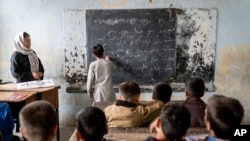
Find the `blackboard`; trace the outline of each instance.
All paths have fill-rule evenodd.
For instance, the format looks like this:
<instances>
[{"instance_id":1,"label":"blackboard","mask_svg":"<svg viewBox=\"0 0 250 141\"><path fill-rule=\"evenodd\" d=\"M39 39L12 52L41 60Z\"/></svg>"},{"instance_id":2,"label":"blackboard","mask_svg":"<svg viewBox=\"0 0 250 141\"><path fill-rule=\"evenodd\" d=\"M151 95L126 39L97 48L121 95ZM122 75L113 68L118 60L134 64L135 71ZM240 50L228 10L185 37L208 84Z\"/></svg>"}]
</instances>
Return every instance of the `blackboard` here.
<instances>
[{"instance_id":1,"label":"blackboard","mask_svg":"<svg viewBox=\"0 0 250 141\"><path fill-rule=\"evenodd\" d=\"M176 9L120 9L118 10L86 10L86 38L87 42L86 46L87 48L87 66L95 59L91 57L92 46L98 44L102 44L105 50L105 54L111 56L113 61L117 65L117 69L113 75L113 81L115 85L125 81L130 80L135 81L140 84L154 84L160 81L167 81L176 74Z\"/></svg>"}]
</instances>

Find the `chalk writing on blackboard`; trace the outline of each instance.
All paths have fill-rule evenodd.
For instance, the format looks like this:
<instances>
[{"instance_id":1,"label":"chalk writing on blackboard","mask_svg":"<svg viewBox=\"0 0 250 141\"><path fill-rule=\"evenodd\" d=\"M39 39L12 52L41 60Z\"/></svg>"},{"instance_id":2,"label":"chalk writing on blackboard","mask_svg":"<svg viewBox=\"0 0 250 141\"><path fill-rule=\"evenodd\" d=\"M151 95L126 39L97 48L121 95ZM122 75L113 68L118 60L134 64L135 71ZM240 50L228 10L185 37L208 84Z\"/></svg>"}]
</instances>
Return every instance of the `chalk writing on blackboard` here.
<instances>
[{"instance_id":1,"label":"chalk writing on blackboard","mask_svg":"<svg viewBox=\"0 0 250 141\"><path fill-rule=\"evenodd\" d=\"M132 80L137 82L140 84L153 84L160 81L167 81L176 73L176 50L175 45L176 40L175 36L176 28L176 18L175 9L145 9L129 10L123 9L125 10L87 10L86 13L87 49L89 55L87 61L89 66L91 61L94 61L91 56L91 49L94 44L102 44L105 49L105 53L111 57L117 66L117 69L113 75L113 82L117 84L127 80Z\"/></svg>"}]
</instances>

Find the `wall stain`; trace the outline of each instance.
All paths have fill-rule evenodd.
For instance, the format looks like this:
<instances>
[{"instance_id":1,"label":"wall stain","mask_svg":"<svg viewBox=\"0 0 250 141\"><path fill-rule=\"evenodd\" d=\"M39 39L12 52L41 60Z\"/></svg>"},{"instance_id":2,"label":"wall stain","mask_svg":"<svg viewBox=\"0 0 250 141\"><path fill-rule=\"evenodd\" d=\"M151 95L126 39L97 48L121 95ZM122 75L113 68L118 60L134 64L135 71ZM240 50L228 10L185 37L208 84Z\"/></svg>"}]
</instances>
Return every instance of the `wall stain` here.
<instances>
[{"instance_id":1,"label":"wall stain","mask_svg":"<svg viewBox=\"0 0 250 141\"><path fill-rule=\"evenodd\" d=\"M183 83L184 82L191 77L196 76L201 77L206 82L214 82L215 56L215 39L214 41L210 39L213 34L207 31L216 31L214 21L216 18L212 19L208 17L216 17L214 10L211 15L210 10L189 9L191 10L177 10L178 17L177 22L177 27L176 40L177 38L176 45L177 54L176 57L176 74L175 78L177 82ZM208 27L202 25L206 25L212 24ZM208 41L211 44L207 44Z\"/></svg>"},{"instance_id":2,"label":"wall stain","mask_svg":"<svg viewBox=\"0 0 250 141\"><path fill-rule=\"evenodd\" d=\"M250 75L250 71L249 73L250 67L250 44L240 44L242 45L229 46L225 46L220 48L219 54L220 54L217 58L216 70L215 77L215 85L217 89L217 93L222 94L228 96L237 98L244 106L245 111L245 115L243 121L244 122L250 123L250 100L249 93Z\"/></svg>"}]
</instances>

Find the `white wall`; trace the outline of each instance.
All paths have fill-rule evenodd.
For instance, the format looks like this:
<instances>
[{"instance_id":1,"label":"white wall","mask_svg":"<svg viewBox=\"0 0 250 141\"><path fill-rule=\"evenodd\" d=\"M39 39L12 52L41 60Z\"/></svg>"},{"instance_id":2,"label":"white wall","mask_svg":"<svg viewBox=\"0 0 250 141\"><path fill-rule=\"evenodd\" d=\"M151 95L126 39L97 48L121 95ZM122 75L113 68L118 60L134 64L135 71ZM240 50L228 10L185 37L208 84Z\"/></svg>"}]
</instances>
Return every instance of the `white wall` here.
<instances>
[{"instance_id":1,"label":"white wall","mask_svg":"<svg viewBox=\"0 0 250 141\"><path fill-rule=\"evenodd\" d=\"M250 8L249 10L250 0L164 0L152 0L152 4L147 0L93 0L53 0L0 0L0 77L4 82L9 81L15 81L12 77L9 70L10 66L10 57L14 47L13 41L15 34L21 31L26 31L31 34L32 42L32 48L36 51L43 63L46 71L45 78L53 78L57 84L61 85L59 100L60 124L74 124L74 117L76 112L81 108L90 105L91 103L86 94L68 93L66 91L65 72L64 64L65 60L64 55L64 24L63 14L65 10L70 9L80 10L93 9L124 9L147 8L166 8L171 5L175 8L217 8L218 12L216 58L215 81L216 89L216 93L222 94L238 98L244 106L246 115L243 122L250 123L250 100L248 87L250 83L250 74L248 70L250 69L250 30L249 26L250 18L249 19ZM183 93L174 93L174 99L184 99ZM146 99L150 98L150 94L142 94L142 98ZM77 34L78 30L72 30L72 34ZM205 100L213 93L209 93L204 99Z\"/></svg>"}]
</instances>

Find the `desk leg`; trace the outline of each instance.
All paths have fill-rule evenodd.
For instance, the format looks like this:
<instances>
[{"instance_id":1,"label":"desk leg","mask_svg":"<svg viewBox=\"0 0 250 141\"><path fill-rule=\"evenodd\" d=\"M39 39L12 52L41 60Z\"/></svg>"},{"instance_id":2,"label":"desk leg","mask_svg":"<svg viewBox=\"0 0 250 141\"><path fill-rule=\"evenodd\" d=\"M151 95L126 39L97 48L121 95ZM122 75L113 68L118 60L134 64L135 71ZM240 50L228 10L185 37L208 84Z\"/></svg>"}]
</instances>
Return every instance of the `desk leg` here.
<instances>
[{"instance_id":1,"label":"desk leg","mask_svg":"<svg viewBox=\"0 0 250 141\"><path fill-rule=\"evenodd\" d=\"M37 100L43 100L43 93L37 93L36 96L37 96Z\"/></svg>"},{"instance_id":2,"label":"desk leg","mask_svg":"<svg viewBox=\"0 0 250 141\"><path fill-rule=\"evenodd\" d=\"M59 124L60 126L59 121L59 110L60 109L56 108L56 111L58 115L58 124L57 137L57 141L60 141L60 129Z\"/></svg>"},{"instance_id":3,"label":"desk leg","mask_svg":"<svg viewBox=\"0 0 250 141\"><path fill-rule=\"evenodd\" d=\"M24 107L25 106L25 102L8 102L9 105L11 110L12 115L14 122L15 124L16 122L16 132L19 132L20 123L19 122L19 113L23 106Z\"/></svg>"}]
</instances>

